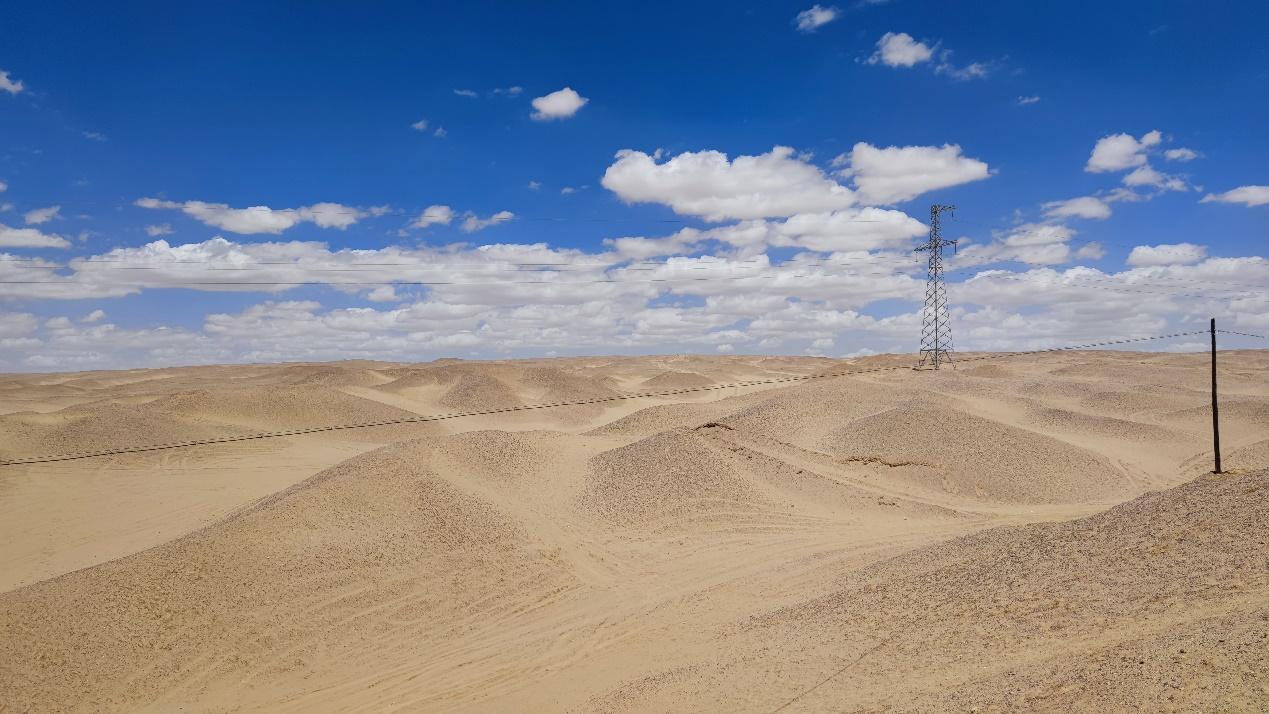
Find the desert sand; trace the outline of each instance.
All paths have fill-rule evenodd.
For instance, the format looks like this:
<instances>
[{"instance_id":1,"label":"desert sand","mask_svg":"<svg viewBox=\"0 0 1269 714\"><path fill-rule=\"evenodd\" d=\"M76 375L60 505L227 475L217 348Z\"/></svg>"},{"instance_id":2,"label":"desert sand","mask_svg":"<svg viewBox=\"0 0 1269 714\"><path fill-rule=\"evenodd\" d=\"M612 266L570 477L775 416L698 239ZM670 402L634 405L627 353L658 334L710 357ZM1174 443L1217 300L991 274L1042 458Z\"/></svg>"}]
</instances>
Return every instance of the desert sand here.
<instances>
[{"instance_id":1,"label":"desert sand","mask_svg":"<svg viewBox=\"0 0 1269 714\"><path fill-rule=\"evenodd\" d=\"M892 369L835 377L46 463L0 466L0 711L727 711L1263 711L1269 708L1269 351L1222 352L1222 436L1227 474L1212 475L1206 354L1075 352L964 361L939 373ZM0 375L0 460L575 400L911 364L908 355L857 359L671 356L400 364L367 362L203 367L64 374Z\"/></svg>"}]
</instances>

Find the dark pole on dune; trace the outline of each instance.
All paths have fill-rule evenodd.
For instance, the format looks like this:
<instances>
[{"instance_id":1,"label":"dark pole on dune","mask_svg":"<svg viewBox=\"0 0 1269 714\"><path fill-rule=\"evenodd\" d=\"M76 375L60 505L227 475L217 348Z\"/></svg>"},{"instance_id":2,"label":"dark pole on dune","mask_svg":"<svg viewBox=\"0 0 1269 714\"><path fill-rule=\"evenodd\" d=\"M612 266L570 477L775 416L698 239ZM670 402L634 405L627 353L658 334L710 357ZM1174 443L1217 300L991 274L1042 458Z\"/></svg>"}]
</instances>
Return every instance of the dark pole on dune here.
<instances>
[{"instance_id":1,"label":"dark pole on dune","mask_svg":"<svg viewBox=\"0 0 1269 714\"><path fill-rule=\"evenodd\" d=\"M1210 328L1211 342L1211 390L1213 437L1214 459L1214 473L1218 474L1222 473L1220 450L1217 387L1216 340L1216 323L1215 318L1211 318Z\"/></svg>"}]
</instances>

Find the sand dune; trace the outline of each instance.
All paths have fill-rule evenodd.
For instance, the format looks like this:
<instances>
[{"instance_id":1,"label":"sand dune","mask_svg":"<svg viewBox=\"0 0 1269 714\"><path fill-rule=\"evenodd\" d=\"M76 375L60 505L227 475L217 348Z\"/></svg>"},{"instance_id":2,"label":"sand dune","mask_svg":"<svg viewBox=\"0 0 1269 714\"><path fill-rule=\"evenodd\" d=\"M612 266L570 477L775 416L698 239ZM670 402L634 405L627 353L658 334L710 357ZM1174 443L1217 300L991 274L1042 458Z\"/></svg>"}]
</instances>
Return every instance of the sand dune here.
<instances>
[{"instance_id":1,"label":"sand dune","mask_svg":"<svg viewBox=\"0 0 1269 714\"><path fill-rule=\"evenodd\" d=\"M706 387L714 384L714 380L698 373L678 371L667 371L643 381L639 386L645 391L671 390Z\"/></svg>"},{"instance_id":2,"label":"sand dune","mask_svg":"<svg viewBox=\"0 0 1269 714\"><path fill-rule=\"evenodd\" d=\"M445 710L478 711L771 711L795 698L788 711L1099 710L1258 711L1269 698L1265 661L1269 590L1264 535L1269 529L1269 355L1243 351L1224 359L1230 391L1225 417L1227 476L1209 477L1204 356L1106 353L1019 357L934 373L904 370L469 418L0 469L0 700L8 710L226 711ZM0 447L5 457L559 401L909 364L896 355L862 359L670 356L402 364L255 365L0 378Z\"/></svg>"},{"instance_id":3,"label":"sand dune","mask_svg":"<svg viewBox=\"0 0 1269 714\"><path fill-rule=\"evenodd\" d=\"M1269 470L1231 476L1205 476L1178 488L1141 497L1102 514L1071 522L1002 528L917 550L851 574L836 592L754 617L720 638L717 657L689 672L671 671L624 684L588 703L596 711L680 709L699 701L721 710L770 711L796 697L799 711L861 710L874 711L1016 710L1021 711L1259 711L1269 696L1265 633L1269 626L1269 562L1265 559L1265 526L1269 521ZM808 688L844 667L844 671L807 695Z\"/></svg>"}]
</instances>

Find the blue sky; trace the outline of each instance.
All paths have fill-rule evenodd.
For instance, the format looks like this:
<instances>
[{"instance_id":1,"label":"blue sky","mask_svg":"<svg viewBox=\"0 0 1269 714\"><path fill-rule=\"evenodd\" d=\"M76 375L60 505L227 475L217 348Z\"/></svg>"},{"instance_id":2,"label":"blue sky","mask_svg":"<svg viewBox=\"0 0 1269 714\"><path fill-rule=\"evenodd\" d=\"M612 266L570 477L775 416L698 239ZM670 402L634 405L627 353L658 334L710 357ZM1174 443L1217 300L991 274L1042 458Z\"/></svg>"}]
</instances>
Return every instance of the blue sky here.
<instances>
[{"instance_id":1,"label":"blue sky","mask_svg":"<svg viewBox=\"0 0 1269 714\"><path fill-rule=\"evenodd\" d=\"M959 206L947 234L963 240L952 274L958 348L991 349L1042 346L1191 326L1209 313L1251 332L1267 330L1269 155L1269 11L1262 3L942 3L893 0L861 3L644 4L438 4L224 3L216 6L10 2L0 14L0 258L0 369L31 370L353 357L401 359L658 352L863 354L916 348L923 275L911 257L932 201Z\"/></svg>"}]
</instances>

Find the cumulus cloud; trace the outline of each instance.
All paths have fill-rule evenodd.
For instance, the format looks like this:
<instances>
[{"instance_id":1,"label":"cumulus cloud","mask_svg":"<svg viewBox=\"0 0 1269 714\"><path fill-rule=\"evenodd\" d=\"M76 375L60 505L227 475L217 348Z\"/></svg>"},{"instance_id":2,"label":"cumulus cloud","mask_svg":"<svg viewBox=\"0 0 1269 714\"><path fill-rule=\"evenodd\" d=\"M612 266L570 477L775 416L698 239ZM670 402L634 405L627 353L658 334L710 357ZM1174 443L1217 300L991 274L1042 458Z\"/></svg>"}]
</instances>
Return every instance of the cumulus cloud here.
<instances>
[{"instance_id":1,"label":"cumulus cloud","mask_svg":"<svg viewBox=\"0 0 1269 714\"><path fill-rule=\"evenodd\" d=\"M34 228L13 228L0 223L0 247L19 248L67 248L71 245L67 240L58 235L44 233Z\"/></svg>"},{"instance_id":2,"label":"cumulus cloud","mask_svg":"<svg viewBox=\"0 0 1269 714\"><path fill-rule=\"evenodd\" d=\"M583 106L589 102L588 98L583 97L570 87L567 87L540 97L534 98L531 103L535 111L531 113L531 118L538 121L546 121L569 118L575 115Z\"/></svg>"},{"instance_id":3,"label":"cumulus cloud","mask_svg":"<svg viewBox=\"0 0 1269 714\"><path fill-rule=\"evenodd\" d=\"M401 299L397 294L394 287L390 285L385 285L374 288L367 293L366 298L373 302L396 302Z\"/></svg>"},{"instance_id":4,"label":"cumulus cloud","mask_svg":"<svg viewBox=\"0 0 1269 714\"><path fill-rule=\"evenodd\" d=\"M452 222L456 215L451 206L438 204L429 206L422 211L410 224L411 228L421 229L426 228L431 225L448 225Z\"/></svg>"},{"instance_id":5,"label":"cumulus cloud","mask_svg":"<svg viewBox=\"0 0 1269 714\"><path fill-rule=\"evenodd\" d=\"M1086 171L1095 173L1119 171L1142 166L1147 163L1147 152L1162 142L1162 133L1154 129L1138 139L1124 133L1111 135L1101 138L1096 144L1085 167Z\"/></svg>"},{"instance_id":6,"label":"cumulus cloud","mask_svg":"<svg viewBox=\"0 0 1269 714\"><path fill-rule=\"evenodd\" d=\"M466 215L461 227L464 232L472 233L492 226L510 221L515 218L515 214L509 211L504 210L493 214L486 218L482 218L470 212Z\"/></svg>"},{"instance_id":7,"label":"cumulus cloud","mask_svg":"<svg viewBox=\"0 0 1269 714\"><path fill-rule=\"evenodd\" d=\"M1144 267L1191 264L1199 262L1206 257L1206 250L1204 246L1187 243L1165 244L1153 246L1135 246L1126 261L1129 266L1136 267Z\"/></svg>"},{"instance_id":8,"label":"cumulus cloud","mask_svg":"<svg viewBox=\"0 0 1269 714\"><path fill-rule=\"evenodd\" d=\"M1067 242L1076 235L1076 231L1065 225L1045 223L1047 224L1023 224L1001 234L1004 244L1012 246L1025 246L1048 245Z\"/></svg>"},{"instance_id":9,"label":"cumulus cloud","mask_svg":"<svg viewBox=\"0 0 1269 714\"><path fill-rule=\"evenodd\" d=\"M24 90L24 83L11 77L8 71L0 70L0 91L4 91L14 95L18 94Z\"/></svg>"},{"instance_id":10,"label":"cumulus cloud","mask_svg":"<svg viewBox=\"0 0 1269 714\"><path fill-rule=\"evenodd\" d=\"M1065 200L1048 202L1042 205L1045 217L1058 219L1074 217L1098 220L1109 218L1112 212L1108 202L1100 198L1092 196L1085 196Z\"/></svg>"},{"instance_id":11,"label":"cumulus cloud","mask_svg":"<svg viewBox=\"0 0 1269 714\"><path fill-rule=\"evenodd\" d=\"M428 121L425 119L419 119L419 120L411 124L411 128L417 131L422 132L426 131L429 125Z\"/></svg>"},{"instance_id":12,"label":"cumulus cloud","mask_svg":"<svg viewBox=\"0 0 1269 714\"><path fill-rule=\"evenodd\" d=\"M870 207L822 213L803 213L795 215L783 222L772 224L773 235L769 242L774 247L794 246L822 252L852 252L906 248L912 239L925 234L928 228L919 221L900 211Z\"/></svg>"},{"instance_id":13,"label":"cumulus cloud","mask_svg":"<svg viewBox=\"0 0 1269 714\"><path fill-rule=\"evenodd\" d=\"M68 275L38 260L19 271L0 260L0 277L62 281L61 286L0 284L0 295L34 297L110 297L158 287L279 293L318 281L366 303L330 308L315 299L269 301L206 315L201 327L125 329L79 312L49 320L0 314L0 365L11 370L355 358L415 360L447 355L502 356L583 353L712 351L725 344L740 352L795 352L827 341L849 354L910 349L919 331L923 277L908 248L795 254L779 263L766 254L671 256L659 262L630 264L615 251L595 253L530 244L332 250L316 242L239 243L221 239L175 246L162 241L68 262ZM1123 273L1103 273L1092 268L991 270L949 285L958 324L958 345L965 349L1015 349L1087 341L1105 335L1159 334L1188 314L1207 314L1202 299L1169 295L1145 302L1131 289L1159 290L1168 280L1185 287L1197 281L1255 285L1269 279L1269 261L1257 257L1135 267ZM1086 252L1069 248L1073 230L1056 224L1037 224L999 233L989 247L1039 265ZM676 235L685 246L708 244L741 245L755 232L775 241L781 230L804 238L817 233L810 226L786 227L791 221L756 220ZM1249 293L1220 300L1230 311L1230 326L1256 332L1257 319L1269 326L1269 300ZM862 312L867 304L898 300L912 309L878 319ZM191 264L215 269L214 285L191 285ZM822 237L836 235L825 215ZM117 266L146 266L147 271L115 270ZM403 295L399 281L417 286ZM958 260L975 246L963 244Z\"/></svg>"},{"instance_id":14,"label":"cumulus cloud","mask_svg":"<svg viewBox=\"0 0 1269 714\"><path fill-rule=\"evenodd\" d=\"M1222 193L1208 194L1200 201L1204 203L1211 202L1234 203L1242 204L1251 207L1269 204L1269 186L1255 185L1242 186Z\"/></svg>"},{"instance_id":15,"label":"cumulus cloud","mask_svg":"<svg viewBox=\"0 0 1269 714\"><path fill-rule=\"evenodd\" d=\"M149 209L177 209L207 225L238 234L278 234L303 222L310 222L322 228L344 229L370 214L356 208L337 203L323 202L295 209L275 209L265 206L257 206L246 208L232 208L226 204L197 201L178 202L151 198L143 198L136 201L134 205Z\"/></svg>"},{"instance_id":16,"label":"cumulus cloud","mask_svg":"<svg viewBox=\"0 0 1269 714\"><path fill-rule=\"evenodd\" d=\"M701 217L709 221L791 216L798 213L833 211L853 205L856 200L852 191L834 181L817 167L797 156L793 148L777 146L767 153L755 156L737 156L733 161L719 151L686 152L659 163L660 155L628 150L617 152L616 161L606 170L601 184L627 203L660 203L671 207L676 213Z\"/></svg>"},{"instance_id":17,"label":"cumulus cloud","mask_svg":"<svg viewBox=\"0 0 1269 714\"><path fill-rule=\"evenodd\" d=\"M641 260L654 257L690 252L705 239L704 232L694 228L684 228L671 235L658 238L639 236L633 236L605 239L604 244L616 252L618 258L622 260L631 259Z\"/></svg>"},{"instance_id":18,"label":"cumulus cloud","mask_svg":"<svg viewBox=\"0 0 1269 714\"><path fill-rule=\"evenodd\" d=\"M817 4L806 10L799 12L794 20L796 27L799 31L810 33L838 18L840 14L840 9L834 6L824 7Z\"/></svg>"},{"instance_id":19,"label":"cumulus cloud","mask_svg":"<svg viewBox=\"0 0 1269 714\"><path fill-rule=\"evenodd\" d=\"M626 237L604 240L622 258L644 258L690 252L709 242L713 242L734 248L739 256L760 255L772 248L795 247L825 253L855 253L906 248L914 237L923 235L928 231L925 225L900 211L869 207L818 213L799 213L783 221L757 219L706 230L684 228L669 236L657 238L640 237Z\"/></svg>"},{"instance_id":20,"label":"cumulus cloud","mask_svg":"<svg viewBox=\"0 0 1269 714\"><path fill-rule=\"evenodd\" d=\"M170 224L166 223L158 224L147 225L144 230L149 237L158 237L172 234L173 230Z\"/></svg>"},{"instance_id":21,"label":"cumulus cloud","mask_svg":"<svg viewBox=\"0 0 1269 714\"><path fill-rule=\"evenodd\" d=\"M24 220L27 225L37 225L45 223L55 219L60 218L60 206L56 205L29 211L24 214Z\"/></svg>"},{"instance_id":22,"label":"cumulus cloud","mask_svg":"<svg viewBox=\"0 0 1269 714\"><path fill-rule=\"evenodd\" d=\"M1178 147L1178 148L1166 150L1164 153L1165 158L1170 161L1174 161L1187 162L1199 158L1200 155L1195 151L1188 148Z\"/></svg>"},{"instance_id":23,"label":"cumulus cloud","mask_svg":"<svg viewBox=\"0 0 1269 714\"><path fill-rule=\"evenodd\" d=\"M1036 265L1060 264L1070 262L1075 255L1068 242L1076 235L1076 231L1065 225L1049 223L1036 224L1022 224L1007 231L997 232L992 243L970 244L960 247L949 262L958 269L1001 262L1017 262Z\"/></svg>"},{"instance_id":24,"label":"cumulus cloud","mask_svg":"<svg viewBox=\"0 0 1269 714\"><path fill-rule=\"evenodd\" d=\"M890 67L902 67L909 68L932 59L934 52L933 48L916 40L910 35L906 33L887 32L877 41L877 50L868 60L869 64L883 64Z\"/></svg>"},{"instance_id":25,"label":"cumulus cloud","mask_svg":"<svg viewBox=\"0 0 1269 714\"><path fill-rule=\"evenodd\" d=\"M8 187L7 183L3 181L0 181L0 193L7 191Z\"/></svg>"},{"instance_id":26,"label":"cumulus cloud","mask_svg":"<svg viewBox=\"0 0 1269 714\"><path fill-rule=\"evenodd\" d=\"M841 174L852 178L862 202L873 204L888 204L906 201L926 192L986 179L990 176L990 170L985 162L962 155L962 149L959 145L890 147L880 148L861 142L855 145L850 153L836 158L833 163L844 167Z\"/></svg>"},{"instance_id":27,"label":"cumulus cloud","mask_svg":"<svg viewBox=\"0 0 1269 714\"><path fill-rule=\"evenodd\" d=\"M90 324L101 321L106 315L105 311L100 309L96 309L79 319L81 323Z\"/></svg>"},{"instance_id":28,"label":"cumulus cloud","mask_svg":"<svg viewBox=\"0 0 1269 714\"><path fill-rule=\"evenodd\" d=\"M1147 163L1141 166L1124 176L1123 183L1131 187L1154 187L1162 190L1181 191L1186 191L1190 188L1187 183L1179 177L1159 172Z\"/></svg>"}]
</instances>

